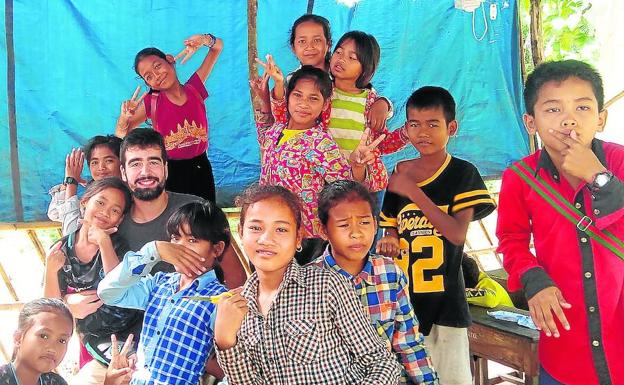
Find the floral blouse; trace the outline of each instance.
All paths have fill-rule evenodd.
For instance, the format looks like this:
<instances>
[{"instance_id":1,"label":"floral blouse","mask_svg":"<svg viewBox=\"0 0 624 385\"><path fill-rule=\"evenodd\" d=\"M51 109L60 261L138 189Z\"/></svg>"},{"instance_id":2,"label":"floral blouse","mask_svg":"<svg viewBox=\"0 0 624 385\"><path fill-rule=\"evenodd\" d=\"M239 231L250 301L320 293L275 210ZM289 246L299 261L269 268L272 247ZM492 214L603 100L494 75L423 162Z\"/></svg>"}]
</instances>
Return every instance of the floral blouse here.
<instances>
[{"instance_id":1,"label":"floral blouse","mask_svg":"<svg viewBox=\"0 0 624 385\"><path fill-rule=\"evenodd\" d=\"M385 125L381 131L372 131L371 141L377 139L380 135L385 134L385 138L374 151L375 156L375 160L372 165L367 166L367 177L364 183L371 192L383 191L387 187L388 181L388 175L387 170L381 159L381 155L391 154L400 150L409 142L406 130L404 126L391 132L388 129ZM276 122L286 122L288 118L286 99L276 100L271 92L271 108L273 116ZM331 115L331 104L328 104L327 108L322 111L319 125L323 130L327 132ZM374 89L371 89L367 96L366 104L364 114L367 115L374 102L380 98Z\"/></svg>"},{"instance_id":2,"label":"floral blouse","mask_svg":"<svg viewBox=\"0 0 624 385\"><path fill-rule=\"evenodd\" d=\"M337 180L352 179L351 168L340 152L337 145L330 135L318 126L303 130L280 145L278 143L283 130L288 127L286 122L277 122L271 125L266 123L258 122L257 127L258 140L261 152L261 166L260 185L278 185L286 188L300 197L303 206L302 221L306 233L304 237L320 237L320 224L317 213L318 209L317 201L318 195L325 184Z\"/></svg>"}]
</instances>

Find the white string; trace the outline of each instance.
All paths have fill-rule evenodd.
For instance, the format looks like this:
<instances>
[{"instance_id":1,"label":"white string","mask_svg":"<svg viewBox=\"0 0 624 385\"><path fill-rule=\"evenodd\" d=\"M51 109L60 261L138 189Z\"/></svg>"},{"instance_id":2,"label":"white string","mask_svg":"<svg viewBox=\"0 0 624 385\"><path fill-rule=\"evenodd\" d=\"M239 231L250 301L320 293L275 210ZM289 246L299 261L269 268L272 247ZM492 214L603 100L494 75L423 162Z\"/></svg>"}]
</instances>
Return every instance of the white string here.
<instances>
[{"instance_id":1,"label":"white string","mask_svg":"<svg viewBox=\"0 0 624 385\"><path fill-rule=\"evenodd\" d=\"M483 34L479 37L476 36L475 18L476 8L472 13L472 33L474 38L478 41L482 41L487 33L488 29L488 25L487 18L485 12L485 8L482 1L479 7L481 8L485 28L484 29Z\"/></svg>"}]
</instances>

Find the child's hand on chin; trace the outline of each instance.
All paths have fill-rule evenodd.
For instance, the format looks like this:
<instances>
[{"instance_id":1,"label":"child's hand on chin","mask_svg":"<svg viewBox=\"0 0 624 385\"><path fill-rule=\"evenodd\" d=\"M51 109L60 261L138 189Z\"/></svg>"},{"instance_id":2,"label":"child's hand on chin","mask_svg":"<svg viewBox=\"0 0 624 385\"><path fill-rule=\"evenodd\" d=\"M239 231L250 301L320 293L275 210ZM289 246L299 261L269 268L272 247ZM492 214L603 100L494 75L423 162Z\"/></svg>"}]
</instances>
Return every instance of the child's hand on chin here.
<instances>
[{"instance_id":1,"label":"child's hand on chin","mask_svg":"<svg viewBox=\"0 0 624 385\"><path fill-rule=\"evenodd\" d=\"M214 339L217 346L222 350L228 349L236 345L237 340L236 336L248 311L248 306L247 299L240 294L244 288L240 287L230 291L232 296L221 299L217 306L217 314L215 322L215 334Z\"/></svg>"}]
</instances>

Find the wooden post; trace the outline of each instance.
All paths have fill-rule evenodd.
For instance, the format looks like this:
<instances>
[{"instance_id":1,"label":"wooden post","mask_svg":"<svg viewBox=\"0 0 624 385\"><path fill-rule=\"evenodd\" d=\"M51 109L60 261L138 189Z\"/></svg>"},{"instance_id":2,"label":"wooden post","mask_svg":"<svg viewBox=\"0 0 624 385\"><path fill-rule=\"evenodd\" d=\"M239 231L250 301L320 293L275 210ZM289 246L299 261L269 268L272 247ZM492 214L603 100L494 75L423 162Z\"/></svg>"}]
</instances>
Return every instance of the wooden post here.
<instances>
[{"instance_id":1,"label":"wooden post","mask_svg":"<svg viewBox=\"0 0 624 385\"><path fill-rule=\"evenodd\" d=\"M12 284L11 283L10 279L3 267L1 263L0 265L0 276L3 280L6 286L9 293L16 302L20 300L19 299L15 290Z\"/></svg>"},{"instance_id":2,"label":"wooden post","mask_svg":"<svg viewBox=\"0 0 624 385\"><path fill-rule=\"evenodd\" d=\"M530 19L531 17L530 31L532 58L535 67L536 66L543 62L543 46L542 29L541 6L541 0L530 0Z\"/></svg>"},{"instance_id":3,"label":"wooden post","mask_svg":"<svg viewBox=\"0 0 624 385\"><path fill-rule=\"evenodd\" d=\"M247 3L248 49L248 64L249 78L250 80L257 76L257 66L254 59L258 57L257 44L257 9L258 5L257 0L248 0ZM250 93L253 111L258 111L260 108L260 100L258 96L254 94L250 86Z\"/></svg>"},{"instance_id":4,"label":"wooden post","mask_svg":"<svg viewBox=\"0 0 624 385\"><path fill-rule=\"evenodd\" d=\"M45 265L46 257L46 253L44 248L35 230L28 230L27 233L31 241L37 252L37 253L41 260L44 265Z\"/></svg>"}]
</instances>

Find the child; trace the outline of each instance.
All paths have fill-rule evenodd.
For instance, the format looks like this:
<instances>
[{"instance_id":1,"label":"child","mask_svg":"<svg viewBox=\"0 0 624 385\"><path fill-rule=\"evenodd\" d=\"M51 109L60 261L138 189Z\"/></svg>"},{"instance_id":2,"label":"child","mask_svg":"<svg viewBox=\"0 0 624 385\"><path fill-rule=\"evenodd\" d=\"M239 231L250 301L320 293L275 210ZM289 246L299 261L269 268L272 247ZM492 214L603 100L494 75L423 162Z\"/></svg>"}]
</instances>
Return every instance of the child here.
<instances>
[{"instance_id":1,"label":"child","mask_svg":"<svg viewBox=\"0 0 624 385\"><path fill-rule=\"evenodd\" d=\"M256 269L243 288L232 290L233 295L219 302L215 326L215 342L218 360L231 385L258 383L277 384L353 384L358 383L397 384L400 367L373 329L348 281L342 277L312 265L303 267L293 262L295 250L302 243L300 202L294 194L280 186L251 186L236 203L242 205L239 229L245 251Z\"/></svg>"},{"instance_id":2,"label":"child","mask_svg":"<svg viewBox=\"0 0 624 385\"><path fill-rule=\"evenodd\" d=\"M464 279L466 291L466 296L468 304L491 308L499 306L515 307L509 295L503 286L488 276L485 272L481 271L475 260L464 253L462 260L462 274Z\"/></svg>"},{"instance_id":3,"label":"child","mask_svg":"<svg viewBox=\"0 0 624 385\"><path fill-rule=\"evenodd\" d=\"M215 305L209 301L198 300L194 297L213 296L226 292L226 288L218 281L223 277L217 261L230 242L229 226L224 212L209 201L187 203L175 211L167 222L167 230L172 243L157 241L148 243L138 252L128 252L121 264L104 278L98 288L98 294L106 304L144 310L145 314L137 356L137 369L130 384L197 384L213 346L213 332ZM170 273L157 272L154 276L148 274L152 267L161 259L174 265L176 272ZM195 253L177 254L169 253L173 249L178 249L181 245Z\"/></svg>"},{"instance_id":4,"label":"child","mask_svg":"<svg viewBox=\"0 0 624 385\"><path fill-rule=\"evenodd\" d=\"M608 112L603 108L604 96L601 76L590 66L575 59L541 64L527 78L524 95L527 111L523 119L529 132L539 134L544 147L514 165L503 173L497 229L499 248L504 257L504 266L509 274L508 288L513 291L523 288L536 326L542 331L539 342L539 354L541 367L540 384L624 384L624 330L620 325L624 309L624 262L615 257L624 258L624 184L624 147L595 139L595 133L603 131ZM530 239L534 239L535 253L530 252ZM547 195L547 201L537 192L543 189ZM566 217L557 208L564 210Z\"/></svg>"},{"instance_id":5,"label":"child","mask_svg":"<svg viewBox=\"0 0 624 385\"><path fill-rule=\"evenodd\" d=\"M127 245L124 239L116 235L109 235L115 232L125 213L129 210L131 198L129 190L121 180L115 177L110 177L91 182L81 200L81 206L84 211L83 221L79 229L62 238L47 256L45 271L44 297L61 298L70 293L87 293L95 290L102 277L113 269L127 250ZM99 300L82 306L90 309L87 316L77 320L77 327L82 342L92 357L99 361L100 365L94 363L84 369L89 375L103 378L105 369L102 365L107 365L110 360L110 335L116 333L122 340L132 333L138 334L141 322L141 312L104 305Z\"/></svg>"},{"instance_id":6,"label":"child","mask_svg":"<svg viewBox=\"0 0 624 385\"><path fill-rule=\"evenodd\" d=\"M366 184L370 191L376 192L386 189L388 178L386 169L379 154L389 154L402 149L408 140L404 128L389 133L384 124L388 114L388 104L381 100L370 86L370 82L376 70L380 55L379 45L373 36L359 31L351 31L341 37L330 60L330 68L334 83L331 104L326 106L321 117L321 127L327 130L335 140L343 156L348 159L366 134L367 129L371 130L371 141L383 137L378 150L374 152L373 160L367 166L366 174L370 176L370 182ZM276 121L283 121L287 115L283 97L284 93L281 83L275 81L272 110ZM266 64L259 62L266 68L277 67L270 56ZM378 106L384 107L383 118L373 118L376 114Z\"/></svg>"},{"instance_id":7,"label":"child","mask_svg":"<svg viewBox=\"0 0 624 385\"><path fill-rule=\"evenodd\" d=\"M76 194L78 184L86 184L81 177L85 157L86 157L89 170L93 180L99 180L106 177L121 177L120 170L119 151L122 140L116 136L110 135L103 136L99 135L89 139L83 150L73 149L66 157L64 182L51 188L49 193L52 197L47 213L50 220L62 223L62 232L63 236L75 231L78 226L78 221L81 215L79 205L79 200Z\"/></svg>"},{"instance_id":8,"label":"child","mask_svg":"<svg viewBox=\"0 0 624 385\"><path fill-rule=\"evenodd\" d=\"M320 242L320 228L317 215L317 197L324 184L339 179L350 179L354 177L359 180L365 180L365 164L354 159L350 165L342 156L330 134L318 127L318 118L323 108L328 105L331 92L331 80L326 72L311 66L305 66L294 73L288 85L286 97L288 101L289 118L285 123L265 124L258 124L258 140L261 150L261 167L260 184L267 185L280 185L288 189L300 197L303 203L303 224L307 248L314 250ZM380 140L369 145L362 144L355 153L370 154ZM297 260L303 264L310 262L313 251ZM270 69L266 71L278 82L282 81L277 72Z\"/></svg>"},{"instance_id":9,"label":"child","mask_svg":"<svg viewBox=\"0 0 624 385\"><path fill-rule=\"evenodd\" d=\"M438 384L437 376L431 365L429 356L424 345L424 338L418 330L418 322L409 299L406 277L399 267L390 258L369 254L376 233L375 210L375 199L362 184L352 181L337 181L325 186L319 196L319 216L322 226L322 234L330 243L323 256L319 257L313 264L345 276L352 284L379 335L384 339L389 350L397 356L403 368L399 384Z\"/></svg>"},{"instance_id":10,"label":"child","mask_svg":"<svg viewBox=\"0 0 624 385\"><path fill-rule=\"evenodd\" d=\"M406 126L411 143L420 152L420 157L398 163L390 180L382 208L380 226L386 229L386 236L377 244L377 251L388 256L400 253L397 262L408 276L412 304L416 312L428 348L442 384L472 384L467 331L470 321L461 269L462 252L469 222L484 217L493 211L495 206L478 171L471 163L451 156L446 150L449 137L455 135L459 124L455 119L455 102L448 91L439 87L423 87L413 93L408 100L406 108L407 118Z\"/></svg>"},{"instance_id":11,"label":"child","mask_svg":"<svg viewBox=\"0 0 624 385\"><path fill-rule=\"evenodd\" d=\"M20 312L18 322L18 327L14 335L14 350L11 362L0 367L0 384L7 385L67 385L66 381L59 375L51 372L61 363L67 350L67 344L73 332L73 317L63 302L57 299L42 298L26 303Z\"/></svg>"},{"instance_id":12,"label":"child","mask_svg":"<svg viewBox=\"0 0 624 385\"><path fill-rule=\"evenodd\" d=\"M208 147L208 125L204 101L208 96L204 83L210 74L223 47L223 41L210 34L192 36L184 41L185 49L174 58L155 48L146 48L137 53L134 64L135 71L145 82L151 90L137 99L139 86L131 99L122 103L121 112L115 131L116 135L123 138L130 131L149 118L152 122L153 128L164 136L168 160L168 175L166 189L170 191L191 194L215 202L215 188L211 165L206 154ZM209 50L201 65L184 86L178 79L174 64L178 58L184 55L183 64L204 44Z\"/></svg>"}]
</instances>

